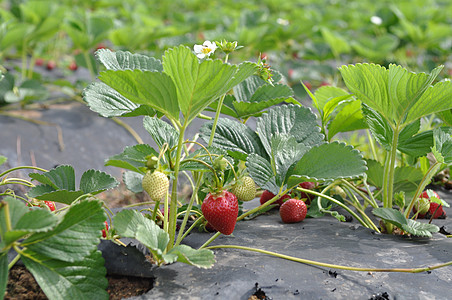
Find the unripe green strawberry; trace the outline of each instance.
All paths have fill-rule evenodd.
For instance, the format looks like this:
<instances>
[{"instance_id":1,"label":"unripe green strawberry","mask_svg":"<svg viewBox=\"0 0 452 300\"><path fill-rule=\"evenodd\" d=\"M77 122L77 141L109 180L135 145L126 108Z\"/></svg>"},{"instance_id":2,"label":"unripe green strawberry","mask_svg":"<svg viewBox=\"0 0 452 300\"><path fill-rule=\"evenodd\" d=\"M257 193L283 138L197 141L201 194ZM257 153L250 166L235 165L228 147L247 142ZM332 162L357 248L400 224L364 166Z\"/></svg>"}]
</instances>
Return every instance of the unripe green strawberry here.
<instances>
[{"instance_id":1,"label":"unripe green strawberry","mask_svg":"<svg viewBox=\"0 0 452 300\"><path fill-rule=\"evenodd\" d=\"M154 201L159 201L165 196L168 191L169 187L169 181L166 175L159 171L154 171L153 173L147 172L143 178L142 185L143 189L149 194L150 198Z\"/></svg>"},{"instance_id":2,"label":"unripe green strawberry","mask_svg":"<svg viewBox=\"0 0 452 300\"><path fill-rule=\"evenodd\" d=\"M429 211L430 205L430 201L428 197L424 198L425 197L420 197L414 206L413 209L414 212L419 212L419 215L424 215Z\"/></svg>"},{"instance_id":3,"label":"unripe green strawberry","mask_svg":"<svg viewBox=\"0 0 452 300\"><path fill-rule=\"evenodd\" d=\"M249 201L254 199L256 195L256 188L254 180L250 177L248 176L244 176L244 177L240 179L234 187L232 191L236 196L238 200L243 201Z\"/></svg>"}]
</instances>

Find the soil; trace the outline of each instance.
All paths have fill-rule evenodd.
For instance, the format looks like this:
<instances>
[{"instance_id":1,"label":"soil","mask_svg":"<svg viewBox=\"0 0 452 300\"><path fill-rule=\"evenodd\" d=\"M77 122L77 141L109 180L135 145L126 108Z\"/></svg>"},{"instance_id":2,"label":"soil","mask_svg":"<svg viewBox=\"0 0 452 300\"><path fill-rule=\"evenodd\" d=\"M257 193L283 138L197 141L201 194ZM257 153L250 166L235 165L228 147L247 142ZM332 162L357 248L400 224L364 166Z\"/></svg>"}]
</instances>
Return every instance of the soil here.
<instances>
[{"instance_id":1,"label":"soil","mask_svg":"<svg viewBox=\"0 0 452 300\"><path fill-rule=\"evenodd\" d=\"M48 299L39 286L30 272L28 272L24 266L15 266L10 270L5 299L10 300L29 300L27 299L41 300ZM146 293L153 287L153 280L148 278L142 278L126 276L107 276L108 282L108 286L107 291L110 296L110 299L117 300L139 295Z\"/></svg>"}]
</instances>

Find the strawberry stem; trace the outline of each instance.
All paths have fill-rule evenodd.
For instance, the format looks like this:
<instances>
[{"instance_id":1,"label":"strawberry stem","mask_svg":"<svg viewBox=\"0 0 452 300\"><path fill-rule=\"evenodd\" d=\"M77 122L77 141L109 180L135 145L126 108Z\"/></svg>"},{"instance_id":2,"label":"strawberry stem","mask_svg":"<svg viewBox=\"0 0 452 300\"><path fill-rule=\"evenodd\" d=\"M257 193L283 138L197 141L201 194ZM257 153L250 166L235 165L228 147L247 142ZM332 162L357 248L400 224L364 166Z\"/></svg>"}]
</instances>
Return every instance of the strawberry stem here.
<instances>
[{"instance_id":1,"label":"strawberry stem","mask_svg":"<svg viewBox=\"0 0 452 300\"><path fill-rule=\"evenodd\" d=\"M367 268L351 267L320 262L299 258L261 249L241 246L237 245L218 245L214 246L206 247L206 249L231 248L261 253L296 262L323 267L353 271L370 272L391 272L414 273L419 273L429 271L447 266L452 265L452 261L437 265L424 267L414 268Z\"/></svg>"}]
</instances>

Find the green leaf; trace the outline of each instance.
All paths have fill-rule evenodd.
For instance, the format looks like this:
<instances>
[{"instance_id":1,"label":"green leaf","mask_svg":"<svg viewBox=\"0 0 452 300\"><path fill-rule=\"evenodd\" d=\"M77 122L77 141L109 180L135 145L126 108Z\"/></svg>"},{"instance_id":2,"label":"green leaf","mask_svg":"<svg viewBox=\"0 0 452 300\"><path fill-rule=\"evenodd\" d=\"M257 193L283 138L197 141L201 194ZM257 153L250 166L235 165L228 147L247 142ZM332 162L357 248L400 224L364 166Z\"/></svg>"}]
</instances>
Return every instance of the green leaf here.
<instances>
[{"instance_id":1,"label":"green leaf","mask_svg":"<svg viewBox=\"0 0 452 300\"><path fill-rule=\"evenodd\" d=\"M143 192L142 183L143 178L143 174L130 171L127 171L123 173L123 181L127 188L128 189L134 193L138 193Z\"/></svg>"},{"instance_id":2,"label":"green leaf","mask_svg":"<svg viewBox=\"0 0 452 300\"><path fill-rule=\"evenodd\" d=\"M297 142L309 147L315 146L323 143L323 136L320 132L320 129L316 122L316 116L308 108L292 105L285 105L271 109L257 120L257 132L265 150L270 157L271 155L271 137L276 134L288 134L294 137Z\"/></svg>"},{"instance_id":3,"label":"green leaf","mask_svg":"<svg viewBox=\"0 0 452 300\"><path fill-rule=\"evenodd\" d=\"M238 67L233 65L226 64L218 60L205 60L200 63L198 58L192 52L188 47L182 46L166 50L163 59L163 64L164 72L170 76L174 82L177 90L177 98L179 102L180 110L184 116L186 124L190 123L193 119L216 99L227 92L233 87L254 73L256 69L256 65L251 63L246 63L242 64Z\"/></svg>"},{"instance_id":4,"label":"green leaf","mask_svg":"<svg viewBox=\"0 0 452 300\"><path fill-rule=\"evenodd\" d=\"M152 221L144 217L140 212L133 210L122 210L114 216L114 227L121 236L126 237L135 238L146 246L157 258L161 258L169 241L169 235Z\"/></svg>"},{"instance_id":5,"label":"green leaf","mask_svg":"<svg viewBox=\"0 0 452 300\"><path fill-rule=\"evenodd\" d=\"M1 253L0 254L0 295L5 295L6 291L7 284L8 278L8 259L7 252L3 252Z\"/></svg>"},{"instance_id":6,"label":"green leaf","mask_svg":"<svg viewBox=\"0 0 452 300\"><path fill-rule=\"evenodd\" d=\"M438 113L438 117L449 126L452 126L452 109L450 109Z\"/></svg>"},{"instance_id":7,"label":"green leaf","mask_svg":"<svg viewBox=\"0 0 452 300\"><path fill-rule=\"evenodd\" d=\"M267 84L264 80L259 77L259 76L254 75L245 79L244 81L237 85L233 88L233 92L237 101L240 102L250 102L250 100L253 96L257 89ZM291 96L293 95L288 95Z\"/></svg>"},{"instance_id":8,"label":"green leaf","mask_svg":"<svg viewBox=\"0 0 452 300\"><path fill-rule=\"evenodd\" d=\"M105 225L104 223L106 216L102 208L102 202L97 201L85 201L72 205L63 216L58 225L51 231L33 234L21 244L26 247L29 253L45 255L46 257L67 262L75 262L83 259L91 253L97 246L101 232Z\"/></svg>"},{"instance_id":9,"label":"green leaf","mask_svg":"<svg viewBox=\"0 0 452 300\"><path fill-rule=\"evenodd\" d=\"M37 173L29 173L29 177L40 182L40 183L51 186L56 189L61 189L71 191L75 191L75 172L73 167L69 165L61 165L57 167L41 174Z\"/></svg>"},{"instance_id":10,"label":"green leaf","mask_svg":"<svg viewBox=\"0 0 452 300\"><path fill-rule=\"evenodd\" d=\"M122 153L112 156L106 161L105 166L113 166L130 170L135 172L144 174L145 172L141 168L145 168L147 160L146 156L150 155L154 155L158 157L159 153L152 148L152 147L147 144L140 144L132 146L127 146Z\"/></svg>"},{"instance_id":11,"label":"green leaf","mask_svg":"<svg viewBox=\"0 0 452 300\"><path fill-rule=\"evenodd\" d=\"M21 258L27 269L31 272L41 288L49 299L107 299L110 297L106 291L108 284L106 277L106 270L104 266L104 260L99 250L92 251L90 255L83 257L83 260L68 262L50 258L41 254L37 255L26 250Z\"/></svg>"},{"instance_id":12,"label":"green leaf","mask_svg":"<svg viewBox=\"0 0 452 300\"><path fill-rule=\"evenodd\" d=\"M172 126L166 122L160 119L153 117L145 117L143 120L143 126L149 133L152 137L154 141L161 150L166 142L169 148L170 149L178 145L179 134L177 130Z\"/></svg>"},{"instance_id":13,"label":"green leaf","mask_svg":"<svg viewBox=\"0 0 452 300\"><path fill-rule=\"evenodd\" d=\"M294 94L293 90L288 86L287 85L279 84L271 85L267 84L258 88L254 93L250 99L248 99L249 102L256 103L267 100L275 99L280 98L285 98L292 97Z\"/></svg>"},{"instance_id":14,"label":"green leaf","mask_svg":"<svg viewBox=\"0 0 452 300\"><path fill-rule=\"evenodd\" d=\"M9 246L16 241L28 234L38 232L45 232L50 230L56 225L57 221L56 215L47 210L38 208L30 210L25 206L23 201L11 197L7 197L1 202L8 205L0 207L0 214L1 218L0 223L0 236L5 246ZM11 227L9 231L6 222L6 213L10 214L9 215Z\"/></svg>"},{"instance_id":15,"label":"green leaf","mask_svg":"<svg viewBox=\"0 0 452 300\"><path fill-rule=\"evenodd\" d=\"M40 185L33 188L28 192L28 196L40 200L53 201L70 205L71 203L84 194L82 191L78 191L56 190L50 186L44 185Z\"/></svg>"},{"instance_id":16,"label":"green leaf","mask_svg":"<svg viewBox=\"0 0 452 300\"><path fill-rule=\"evenodd\" d=\"M366 122L373 136L376 140L385 150L389 151L391 148L393 135L393 131L389 124L380 113L366 105L367 104L362 104L362 111Z\"/></svg>"},{"instance_id":17,"label":"green leaf","mask_svg":"<svg viewBox=\"0 0 452 300\"><path fill-rule=\"evenodd\" d=\"M410 166L405 166L401 167L397 167L395 170L394 181L394 193L402 191L405 192L406 196L410 198L413 196L418 186L423 178L423 174L421 170L417 168Z\"/></svg>"},{"instance_id":18,"label":"green leaf","mask_svg":"<svg viewBox=\"0 0 452 300\"><path fill-rule=\"evenodd\" d=\"M174 120L179 120L179 107L176 88L171 78L167 75L163 73L138 70L138 69L133 70L116 70L118 71L108 70L100 73L99 79L106 84L114 89L124 97L137 104L147 105L158 111L162 112L168 117Z\"/></svg>"},{"instance_id":19,"label":"green leaf","mask_svg":"<svg viewBox=\"0 0 452 300\"><path fill-rule=\"evenodd\" d=\"M7 157L0 155L0 166L6 162L7 161Z\"/></svg>"},{"instance_id":20,"label":"green leaf","mask_svg":"<svg viewBox=\"0 0 452 300\"><path fill-rule=\"evenodd\" d=\"M276 175L269 161L262 157L256 154L251 153L247 158L246 163L247 169L250 175L258 186L263 189L268 190L275 195L279 193L280 187L276 183Z\"/></svg>"},{"instance_id":21,"label":"green leaf","mask_svg":"<svg viewBox=\"0 0 452 300\"><path fill-rule=\"evenodd\" d=\"M434 233L439 231L439 227L433 224L422 223L420 222L405 218L405 216L398 210L390 208L374 208L372 211L373 214L407 232L413 235L420 236L431 237L433 232Z\"/></svg>"},{"instance_id":22,"label":"green leaf","mask_svg":"<svg viewBox=\"0 0 452 300\"><path fill-rule=\"evenodd\" d=\"M283 103L299 104L299 102L290 96L289 98L277 98L264 101L248 103L249 102L238 102L234 101L232 104L235 112L232 116L239 118L248 118L253 116L257 117L261 115L264 110L276 105L285 102Z\"/></svg>"},{"instance_id":23,"label":"green leaf","mask_svg":"<svg viewBox=\"0 0 452 300\"><path fill-rule=\"evenodd\" d=\"M438 161L443 162L447 164L451 164L452 162L452 138L451 134L445 132L439 128L437 128L433 131L434 143L434 149L433 154L438 153L434 156L437 158Z\"/></svg>"},{"instance_id":24,"label":"green leaf","mask_svg":"<svg viewBox=\"0 0 452 300\"><path fill-rule=\"evenodd\" d=\"M276 134L271 137L271 149L272 165L275 166L276 179L276 183L281 186L284 182L287 172L291 166L301 158L309 149L308 147L303 144L297 142L294 137L286 134Z\"/></svg>"},{"instance_id":25,"label":"green leaf","mask_svg":"<svg viewBox=\"0 0 452 300\"><path fill-rule=\"evenodd\" d=\"M332 31L325 27L321 27L321 32L323 37L330 47L335 57L339 58L339 55L348 53L352 50L349 44L346 39L337 33Z\"/></svg>"},{"instance_id":26,"label":"green leaf","mask_svg":"<svg viewBox=\"0 0 452 300\"><path fill-rule=\"evenodd\" d=\"M124 70L129 69L131 70L138 69L142 70L162 72L163 70L162 64L160 60L140 54L133 54L127 51L116 51L114 52L108 49L99 49L95 54L98 61L104 65L108 70Z\"/></svg>"},{"instance_id":27,"label":"green leaf","mask_svg":"<svg viewBox=\"0 0 452 300\"><path fill-rule=\"evenodd\" d=\"M141 106L129 100L114 89L106 84L101 82L93 82L83 90L83 98L87 103L88 107L93 111L100 114L101 116L105 117L126 116L138 111L138 115L155 115L156 111L150 107L146 105ZM144 111L143 107L148 109Z\"/></svg>"},{"instance_id":28,"label":"green leaf","mask_svg":"<svg viewBox=\"0 0 452 300\"><path fill-rule=\"evenodd\" d=\"M340 132L354 131L355 130L364 129L368 127L363 117L361 109L361 103L359 100L355 100L344 104L340 109L338 113L334 118L328 125L328 140L332 140L333 136ZM331 101L326 104L328 105Z\"/></svg>"},{"instance_id":29,"label":"green leaf","mask_svg":"<svg viewBox=\"0 0 452 300\"><path fill-rule=\"evenodd\" d=\"M349 178L351 179L360 177L367 171L366 164L359 152L351 147L346 145L343 143L334 142L332 143L324 144L312 148L306 153L303 156L294 167L286 176L289 187L295 186L300 183L307 180L323 181L339 179L340 178Z\"/></svg>"},{"instance_id":30,"label":"green leaf","mask_svg":"<svg viewBox=\"0 0 452 300\"><path fill-rule=\"evenodd\" d=\"M87 194L89 193L94 195L109 189L116 187L120 183L116 179L107 173L91 169L83 173L80 182L80 190Z\"/></svg>"},{"instance_id":31,"label":"green leaf","mask_svg":"<svg viewBox=\"0 0 452 300\"><path fill-rule=\"evenodd\" d=\"M323 111L324 116L325 120L333 111L336 107L339 102L346 100L352 96L344 90L340 88L332 86L322 86L315 91L315 97L317 101L319 110Z\"/></svg>"},{"instance_id":32,"label":"green leaf","mask_svg":"<svg viewBox=\"0 0 452 300\"><path fill-rule=\"evenodd\" d=\"M220 118L218 121L212 146L218 148L228 151L229 155L230 155L241 160L246 160L247 155L254 153L266 157L267 155L261 142L258 135L251 129L244 124L225 118ZM210 137L213 123L212 121L206 123L200 128L201 138L208 143Z\"/></svg>"},{"instance_id":33,"label":"green leaf","mask_svg":"<svg viewBox=\"0 0 452 300\"><path fill-rule=\"evenodd\" d=\"M178 245L170 250L168 254L173 255L177 255L177 261L181 262L201 268L211 268L215 262L215 258L214 254L211 250L207 249L194 249L186 245Z\"/></svg>"},{"instance_id":34,"label":"green leaf","mask_svg":"<svg viewBox=\"0 0 452 300\"><path fill-rule=\"evenodd\" d=\"M381 36L361 36L358 38L353 40L351 43L352 48L359 54L369 59L376 60L383 60L389 56L399 44L399 39L395 36L387 33Z\"/></svg>"},{"instance_id":35,"label":"green leaf","mask_svg":"<svg viewBox=\"0 0 452 300\"><path fill-rule=\"evenodd\" d=\"M340 70L345 83L350 90L364 103L368 105L382 115L388 122L401 125L410 123L424 116L437 112L452 108L452 103L447 100L452 90L452 84L450 81L437 83L433 86L430 86L444 66L441 66L433 70L429 75L422 73L415 74L399 66L391 64L388 69L375 64L359 64L355 65L342 66Z\"/></svg>"}]
</instances>

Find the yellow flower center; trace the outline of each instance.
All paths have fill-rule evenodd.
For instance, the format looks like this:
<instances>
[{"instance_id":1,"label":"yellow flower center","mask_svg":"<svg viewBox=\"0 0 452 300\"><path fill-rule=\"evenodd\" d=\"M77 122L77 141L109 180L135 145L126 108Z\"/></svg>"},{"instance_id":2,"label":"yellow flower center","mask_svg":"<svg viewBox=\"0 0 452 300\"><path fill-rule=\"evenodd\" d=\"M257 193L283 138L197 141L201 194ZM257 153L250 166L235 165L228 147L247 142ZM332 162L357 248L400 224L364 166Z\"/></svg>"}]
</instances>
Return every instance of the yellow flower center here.
<instances>
[{"instance_id":1,"label":"yellow flower center","mask_svg":"<svg viewBox=\"0 0 452 300\"><path fill-rule=\"evenodd\" d=\"M207 47L203 47L201 51L203 54L207 54L211 52L212 51L211 48Z\"/></svg>"}]
</instances>

